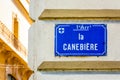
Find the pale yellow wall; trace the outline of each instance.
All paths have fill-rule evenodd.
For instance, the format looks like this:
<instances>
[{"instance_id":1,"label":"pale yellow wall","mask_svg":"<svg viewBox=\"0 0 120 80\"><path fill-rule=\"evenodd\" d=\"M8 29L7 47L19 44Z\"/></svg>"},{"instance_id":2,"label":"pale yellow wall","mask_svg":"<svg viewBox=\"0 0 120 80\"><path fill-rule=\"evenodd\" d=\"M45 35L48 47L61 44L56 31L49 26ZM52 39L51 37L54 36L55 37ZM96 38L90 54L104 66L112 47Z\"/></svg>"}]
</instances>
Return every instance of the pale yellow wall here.
<instances>
[{"instance_id":1,"label":"pale yellow wall","mask_svg":"<svg viewBox=\"0 0 120 80\"><path fill-rule=\"evenodd\" d=\"M5 61L4 57L5 59L4 55L5 57L4 53L0 53L0 72L1 76L0 74L0 80L4 80L6 76L5 74L5 70L4 65Z\"/></svg>"},{"instance_id":2,"label":"pale yellow wall","mask_svg":"<svg viewBox=\"0 0 120 80\"><path fill-rule=\"evenodd\" d=\"M13 32L12 19L12 15L13 13L17 14L19 25L19 38L22 44L27 48L27 44L28 40L27 38L28 34L28 29L30 26L29 22L26 20L26 19L21 13L14 3L13 0L3 0L5 1L1 0L0 1L0 19L6 26L11 32ZM25 0L22 2L27 1Z\"/></svg>"},{"instance_id":3,"label":"pale yellow wall","mask_svg":"<svg viewBox=\"0 0 120 80\"><path fill-rule=\"evenodd\" d=\"M30 21L29 23L26 17L22 12L21 10L24 8L25 10L26 8L28 12L28 8L24 7L20 9L19 8L18 6L21 6L17 4L16 5L15 1L22 1L20 0L0 0L0 75L1 73L0 78L0 80L7 80L7 75L9 74L13 75L16 79L17 80L28 80L28 79L32 72L27 64L28 60L27 62L27 52L25 55L22 49L21 50L21 46L24 46L26 49L28 45L27 46L28 38L27 40L28 33L28 29L30 26ZM18 39L15 38L13 34L14 34L13 27L13 18L16 17L17 19L19 28ZM26 2L26 0L21 0L24 2L22 3ZM17 44L19 44L21 43L23 44L18 46ZM16 40L16 42L14 41L13 43L13 40ZM29 6L29 4L26 5ZM24 3L23 5L25 5ZM28 14L27 16L29 16ZM15 47L16 46L18 47Z\"/></svg>"}]
</instances>

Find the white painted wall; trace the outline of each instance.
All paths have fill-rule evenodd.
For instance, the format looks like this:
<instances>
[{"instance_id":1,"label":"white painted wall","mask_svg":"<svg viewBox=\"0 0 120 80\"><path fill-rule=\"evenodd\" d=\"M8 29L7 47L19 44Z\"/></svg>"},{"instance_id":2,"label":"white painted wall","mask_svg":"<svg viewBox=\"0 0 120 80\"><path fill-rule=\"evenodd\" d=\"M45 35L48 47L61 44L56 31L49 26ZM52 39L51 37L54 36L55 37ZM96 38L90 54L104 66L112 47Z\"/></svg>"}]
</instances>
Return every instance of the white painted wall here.
<instances>
[{"instance_id":1,"label":"white painted wall","mask_svg":"<svg viewBox=\"0 0 120 80\"><path fill-rule=\"evenodd\" d=\"M29 30L29 63L30 67L36 72L31 76L30 80L71 80L112 80L119 80L120 78L120 74L116 73L99 73L85 72L87 73L79 72L56 72L41 72L37 71L38 66L44 61L119 61L120 59L120 51L119 47L120 43L120 26L120 22L111 22L113 21L106 22L101 21L103 22L96 21L98 22L92 21L91 22L85 21L44 21L38 20L38 16L40 16L41 12L45 9L86 9L120 9L120 4L119 6L120 0L114 0L116 1L110 0L69 0L32 0L30 7L30 15L33 19L37 20L36 21ZM58 57L54 56L54 35L55 24L77 24L75 23L80 24L86 24L84 23L91 24L107 24L108 35L107 56L95 57Z\"/></svg>"},{"instance_id":2,"label":"white painted wall","mask_svg":"<svg viewBox=\"0 0 120 80\"><path fill-rule=\"evenodd\" d=\"M120 3L119 5L120 1L120 0L113 0L115 1L111 0L61 0L63 1L59 0L31 0L30 7L30 14L31 18L35 19L34 20L38 19L38 15L39 17L41 13L44 9L120 9Z\"/></svg>"},{"instance_id":3,"label":"white painted wall","mask_svg":"<svg viewBox=\"0 0 120 80\"><path fill-rule=\"evenodd\" d=\"M48 73L50 72L46 73L42 73L38 72L38 74L39 76L35 79L32 80L49 80L47 79L52 80L119 80L120 78L120 74L118 73L99 73L95 72L97 73L89 72L85 72L87 73L81 72L82 73L72 72L74 73L68 72L62 72Z\"/></svg>"},{"instance_id":4,"label":"white painted wall","mask_svg":"<svg viewBox=\"0 0 120 80\"><path fill-rule=\"evenodd\" d=\"M40 80L46 80L48 79L47 76L51 76L50 80L54 79L55 80L65 80L70 79L68 80L73 80L73 78L68 74L65 75L65 79L56 78L56 77L60 77L59 72L57 75L51 74L44 74L36 72L36 70L40 64L44 61L120 61L120 52L119 48L120 42L120 33L119 35L120 27L119 28L120 24L119 22L79 22L81 21L76 22L70 21L72 22L62 21L38 21L32 25L32 26L29 31L29 59L31 68L35 70L35 73L38 78L34 80L39 80L39 77L40 77L44 78ZM79 23L82 24L86 23L89 24L95 23L93 24L98 24L102 23L103 24L107 24L108 36L107 55L108 56L94 57L58 57L54 56L54 34L55 24L70 24L68 23L73 24ZM120 77L120 75L115 78L111 76L111 80L114 79L119 79ZM98 76L103 76L105 75L107 78L108 74L98 74ZM87 74L87 76L91 76L91 79L93 80L92 78L92 74ZM82 80L90 80L89 78L87 79L85 75L84 77L86 78ZM79 78L75 78L75 80L79 80ZM79 77L78 74L76 74L74 75ZM83 75L85 74L81 74L81 78ZM98 79L94 79L96 80L100 80L100 78ZM105 80L104 78L101 80ZM64 78L63 75L62 77Z\"/></svg>"}]
</instances>

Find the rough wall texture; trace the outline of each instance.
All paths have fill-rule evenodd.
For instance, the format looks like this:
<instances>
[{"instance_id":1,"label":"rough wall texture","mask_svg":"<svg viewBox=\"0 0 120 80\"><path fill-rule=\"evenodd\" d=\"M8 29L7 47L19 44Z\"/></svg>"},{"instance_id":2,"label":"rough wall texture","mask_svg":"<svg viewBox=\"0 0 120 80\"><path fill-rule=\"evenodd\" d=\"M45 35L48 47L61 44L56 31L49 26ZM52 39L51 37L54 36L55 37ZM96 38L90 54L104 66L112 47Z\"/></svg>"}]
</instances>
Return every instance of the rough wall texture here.
<instances>
[{"instance_id":1,"label":"rough wall texture","mask_svg":"<svg viewBox=\"0 0 120 80\"><path fill-rule=\"evenodd\" d=\"M35 72L33 75L30 80L53 80L107 80L105 79L114 80L119 80L120 76L119 72L79 72L73 71L75 72L64 71L42 72L37 71L38 66L45 61L120 61L120 57L119 59L120 53L119 47L120 43L120 33L119 35L120 29L120 22L118 21L95 21L84 21L78 20L74 21L70 20L69 21L65 20L48 20L46 21L42 20L38 20L38 18L43 10L46 9L120 9L120 4L119 6L120 1L116 0L117 1L109 0L103 0L105 1L97 0L92 0L94 1L86 0L63 0L65 1L57 0L43 0L45 1L41 0L35 1L37 0L31 0L34 2L32 3L31 4L30 11L31 17L35 19L36 21L32 26L29 31L29 64L31 67ZM107 42L108 42L107 47L107 56L106 56L96 57L98 56L92 57L89 56L85 57L58 57L54 56L54 50L55 24L94 24L107 24L107 29L108 33ZM43 1L43 5L42 3Z\"/></svg>"}]
</instances>

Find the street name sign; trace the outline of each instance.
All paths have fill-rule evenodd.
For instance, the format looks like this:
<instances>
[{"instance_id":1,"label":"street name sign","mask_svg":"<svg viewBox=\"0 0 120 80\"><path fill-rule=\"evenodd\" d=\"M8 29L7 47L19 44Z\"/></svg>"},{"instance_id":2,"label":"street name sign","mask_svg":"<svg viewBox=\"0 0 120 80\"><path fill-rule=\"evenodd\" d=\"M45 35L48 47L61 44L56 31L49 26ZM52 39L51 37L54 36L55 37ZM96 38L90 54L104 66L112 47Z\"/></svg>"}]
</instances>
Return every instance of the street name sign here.
<instances>
[{"instance_id":1,"label":"street name sign","mask_svg":"<svg viewBox=\"0 0 120 80\"><path fill-rule=\"evenodd\" d=\"M55 27L55 42L54 40L55 48L55 56L105 56L107 53L107 25L105 24L56 24Z\"/></svg>"}]
</instances>

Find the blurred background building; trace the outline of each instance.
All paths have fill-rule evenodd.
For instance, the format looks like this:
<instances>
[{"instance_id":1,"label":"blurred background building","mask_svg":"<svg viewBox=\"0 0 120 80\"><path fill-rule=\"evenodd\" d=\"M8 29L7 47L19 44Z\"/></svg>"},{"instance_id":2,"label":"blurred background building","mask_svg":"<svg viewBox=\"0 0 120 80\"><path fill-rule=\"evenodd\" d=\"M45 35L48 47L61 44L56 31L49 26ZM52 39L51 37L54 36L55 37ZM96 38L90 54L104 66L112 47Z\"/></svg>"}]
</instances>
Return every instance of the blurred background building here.
<instances>
[{"instance_id":1,"label":"blurred background building","mask_svg":"<svg viewBox=\"0 0 120 80\"><path fill-rule=\"evenodd\" d=\"M29 4L30 0L0 0L0 80L28 80L28 79L32 73L32 71L29 67L27 63L28 63L27 58L28 53L27 50L28 34L28 30L33 21L29 16L28 12L29 10Z\"/></svg>"}]
</instances>

